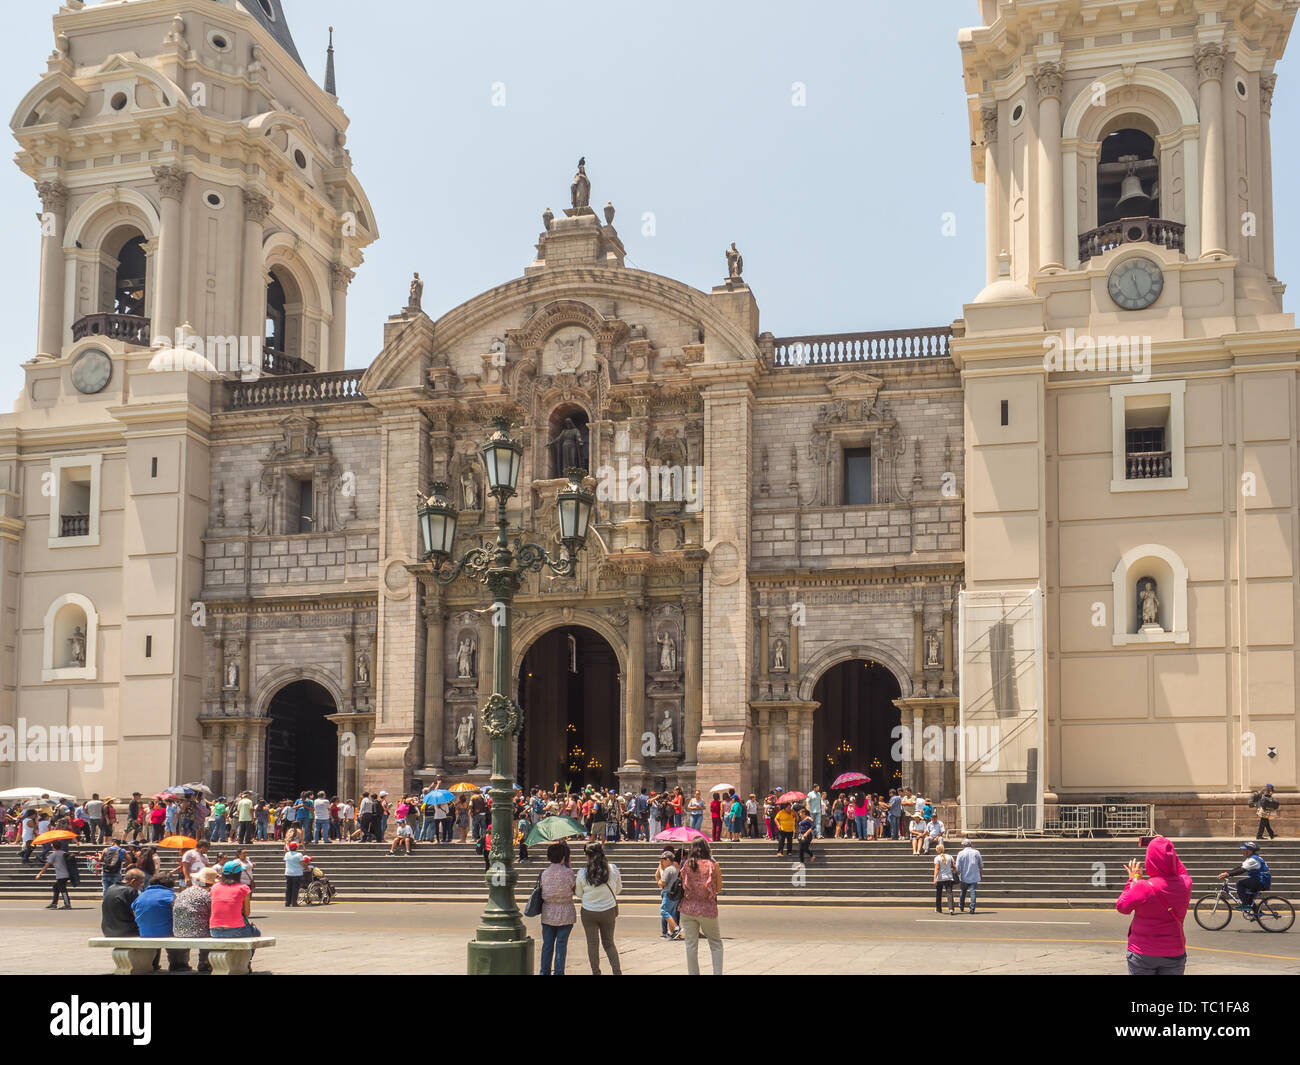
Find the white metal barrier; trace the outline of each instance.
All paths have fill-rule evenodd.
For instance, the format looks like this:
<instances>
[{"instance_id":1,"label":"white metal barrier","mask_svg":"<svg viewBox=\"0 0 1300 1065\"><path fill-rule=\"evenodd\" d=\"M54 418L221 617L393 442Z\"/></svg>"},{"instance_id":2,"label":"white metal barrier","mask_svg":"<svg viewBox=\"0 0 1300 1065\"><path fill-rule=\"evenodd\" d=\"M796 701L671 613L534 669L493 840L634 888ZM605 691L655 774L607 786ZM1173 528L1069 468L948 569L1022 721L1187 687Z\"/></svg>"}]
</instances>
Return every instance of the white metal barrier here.
<instances>
[{"instance_id":1,"label":"white metal barrier","mask_svg":"<svg viewBox=\"0 0 1300 1065\"><path fill-rule=\"evenodd\" d=\"M1043 804L1040 824L1038 806L1034 804L1003 804L959 805L945 803L938 807L939 816L944 821L947 838L971 833L986 836L1004 835L1021 837L1038 836L1059 836L1090 837L1103 833L1109 835L1149 835L1155 833L1155 806L1148 804L1085 804L1067 803Z\"/></svg>"}]
</instances>

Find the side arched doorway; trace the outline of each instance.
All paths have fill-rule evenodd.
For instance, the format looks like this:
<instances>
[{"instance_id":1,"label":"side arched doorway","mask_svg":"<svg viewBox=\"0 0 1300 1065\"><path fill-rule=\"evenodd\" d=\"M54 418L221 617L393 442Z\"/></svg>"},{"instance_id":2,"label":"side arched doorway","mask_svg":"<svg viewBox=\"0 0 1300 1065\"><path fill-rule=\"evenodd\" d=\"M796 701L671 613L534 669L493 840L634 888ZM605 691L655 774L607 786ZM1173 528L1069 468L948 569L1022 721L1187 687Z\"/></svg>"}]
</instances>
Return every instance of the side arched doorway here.
<instances>
[{"instance_id":1,"label":"side arched doorway","mask_svg":"<svg viewBox=\"0 0 1300 1065\"><path fill-rule=\"evenodd\" d=\"M521 786L551 788L555 782L572 786L617 784L615 773L620 763L620 675L617 654L607 641L593 629L574 625L550 630L538 638L527 650L520 670L518 700L524 712L524 727L518 742L516 780Z\"/></svg>"},{"instance_id":2,"label":"side arched doorway","mask_svg":"<svg viewBox=\"0 0 1300 1065\"><path fill-rule=\"evenodd\" d=\"M813 743L814 782L827 787L840 774L851 771L862 772L872 779L866 790L879 793L900 785L902 764L893 757L896 740L893 730L900 724L900 711L893 703L901 694L899 682L888 668L873 660L853 659L836 664L819 678L813 692L813 699L820 704L814 714Z\"/></svg>"},{"instance_id":3,"label":"side arched doorway","mask_svg":"<svg viewBox=\"0 0 1300 1065\"><path fill-rule=\"evenodd\" d=\"M270 700L267 713L269 720L266 736L266 773L264 794L270 801L295 796L308 789L336 794L338 786L338 733L335 725L327 717L338 712L333 698L325 688L311 680L299 680L282 687Z\"/></svg>"}]
</instances>

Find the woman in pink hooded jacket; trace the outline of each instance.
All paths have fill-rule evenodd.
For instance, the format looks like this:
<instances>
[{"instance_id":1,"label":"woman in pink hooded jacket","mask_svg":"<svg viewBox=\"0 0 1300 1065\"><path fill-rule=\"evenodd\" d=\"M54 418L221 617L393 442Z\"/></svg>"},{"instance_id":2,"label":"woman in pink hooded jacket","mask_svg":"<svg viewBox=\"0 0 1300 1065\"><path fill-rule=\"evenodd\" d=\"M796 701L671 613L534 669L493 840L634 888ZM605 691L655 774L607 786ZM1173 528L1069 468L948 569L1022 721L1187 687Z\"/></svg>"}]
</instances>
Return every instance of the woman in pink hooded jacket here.
<instances>
[{"instance_id":1,"label":"woman in pink hooded jacket","mask_svg":"<svg viewBox=\"0 0 1300 1065\"><path fill-rule=\"evenodd\" d=\"M1145 863L1146 879L1136 859L1127 864L1129 881L1115 904L1121 914L1134 914L1128 932L1127 966L1130 975L1184 975L1186 961L1186 944L1183 927L1190 901L1192 882L1171 841L1164 837L1155 837L1147 847Z\"/></svg>"}]
</instances>

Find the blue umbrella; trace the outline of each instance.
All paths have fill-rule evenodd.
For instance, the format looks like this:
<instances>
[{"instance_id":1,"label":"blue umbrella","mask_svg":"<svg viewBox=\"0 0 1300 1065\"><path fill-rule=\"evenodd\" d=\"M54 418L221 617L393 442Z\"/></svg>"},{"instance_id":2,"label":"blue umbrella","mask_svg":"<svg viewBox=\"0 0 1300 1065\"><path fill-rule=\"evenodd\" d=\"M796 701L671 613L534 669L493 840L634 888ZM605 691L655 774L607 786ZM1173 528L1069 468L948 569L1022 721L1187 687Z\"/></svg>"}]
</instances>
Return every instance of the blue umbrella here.
<instances>
[{"instance_id":1,"label":"blue umbrella","mask_svg":"<svg viewBox=\"0 0 1300 1065\"><path fill-rule=\"evenodd\" d=\"M457 796L452 792L445 789L439 789L426 794L425 799L425 803L438 804L455 803Z\"/></svg>"}]
</instances>

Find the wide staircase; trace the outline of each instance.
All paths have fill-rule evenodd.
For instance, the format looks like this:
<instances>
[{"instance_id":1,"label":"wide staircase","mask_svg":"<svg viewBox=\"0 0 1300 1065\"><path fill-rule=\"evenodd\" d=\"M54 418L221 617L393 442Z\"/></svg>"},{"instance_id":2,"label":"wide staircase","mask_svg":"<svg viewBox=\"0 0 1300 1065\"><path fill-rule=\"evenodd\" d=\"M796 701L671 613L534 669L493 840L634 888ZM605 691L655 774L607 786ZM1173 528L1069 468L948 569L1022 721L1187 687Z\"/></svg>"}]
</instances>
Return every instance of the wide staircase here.
<instances>
[{"instance_id":1,"label":"wide staircase","mask_svg":"<svg viewBox=\"0 0 1300 1065\"><path fill-rule=\"evenodd\" d=\"M913 856L909 842L818 841L811 866L799 867L789 858L776 856L775 845L766 841L721 842L713 848L723 870L726 900L733 903L879 905L932 901L932 856ZM1110 907L1126 881L1125 862L1143 854L1136 839L976 839L984 860L984 877L979 889L980 905ZM483 901L486 895L484 863L471 844L419 845L411 856L389 856L387 844L319 844L305 848L339 891L335 904L365 901ZM1193 897L1213 890L1216 874L1238 865L1238 839L1182 839L1174 842L1194 881ZM653 874L661 846L626 842L608 845L607 854L622 870L625 902L658 901ZM17 846L0 846L0 899L49 899L49 872L38 882L32 878L39 866L19 864ZM1261 845L1274 877L1271 891L1300 903L1300 840L1279 840ZM251 848L260 897L283 893L282 845L260 842ZM529 863L520 864L517 894L521 908L544 862L544 847L532 847ZM98 875L86 872L72 894L83 901L100 896ZM214 843L209 853L233 856L234 846ZM84 846L77 849L83 855L98 851ZM576 846L574 864L581 862L581 849Z\"/></svg>"}]
</instances>

